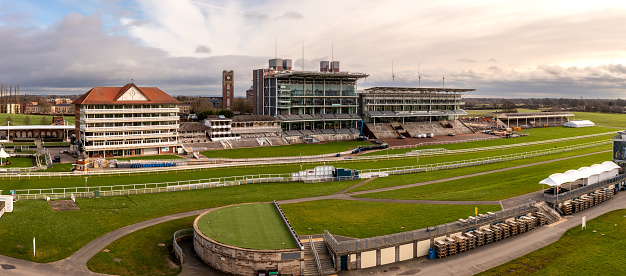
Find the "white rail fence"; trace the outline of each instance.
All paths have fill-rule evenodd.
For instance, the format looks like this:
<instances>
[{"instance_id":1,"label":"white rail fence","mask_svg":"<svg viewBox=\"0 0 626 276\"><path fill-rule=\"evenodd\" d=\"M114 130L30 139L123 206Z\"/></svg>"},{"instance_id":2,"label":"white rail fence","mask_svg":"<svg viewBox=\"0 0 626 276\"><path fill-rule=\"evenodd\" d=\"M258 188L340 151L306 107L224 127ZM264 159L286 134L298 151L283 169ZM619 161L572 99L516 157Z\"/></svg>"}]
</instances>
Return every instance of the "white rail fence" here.
<instances>
[{"instance_id":1,"label":"white rail fence","mask_svg":"<svg viewBox=\"0 0 626 276\"><path fill-rule=\"evenodd\" d=\"M282 174L265 174L237 176L168 182L128 184L122 185L100 186L35 189L26 189L14 190L14 194L17 199L44 199L48 196L52 199L69 198L73 193L75 197L92 197L97 189L100 196L112 196L167 192L180 191L261 183L295 182L290 172ZM360 170L360 176L364 178L376 175L391 175L423 172L459 168L517 160L527 158L559 153L605 145L613 142L609 141L599 141L564 147L498 156L423 165L397 167Z\"/></svg>"}]
</instances>

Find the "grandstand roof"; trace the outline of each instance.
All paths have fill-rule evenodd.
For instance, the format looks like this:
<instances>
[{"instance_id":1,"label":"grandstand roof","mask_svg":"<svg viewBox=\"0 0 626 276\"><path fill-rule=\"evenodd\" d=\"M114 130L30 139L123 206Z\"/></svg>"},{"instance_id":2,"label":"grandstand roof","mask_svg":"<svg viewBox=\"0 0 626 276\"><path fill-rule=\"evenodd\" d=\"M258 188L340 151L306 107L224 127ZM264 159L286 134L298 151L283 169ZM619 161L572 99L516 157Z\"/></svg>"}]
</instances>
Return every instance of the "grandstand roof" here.
<instances>
[{"instance_id":1,"label":"grandstand roof","mask_svg":"<svg viewBox=\"0 0 626 276\"><path fill-rule=\"evenodd\" d=\"M497 116L498 119L503 119L524 118L537 118L544 117L542 118L549 117L564 117L575 116L575 115L569 112L527 112L523 113L502 113Z\"/></svg>"},{"instance_id":2,"label":"grandstand roof","mask_svg":"<svg viewBox=\"0 0 626 276\"><path fill-rule=\"evenodd\" d=\"M361 94L376 93L462 93L474 91L477 89L469 89L447 88L442 88L412 87L373 87L365 89Z\"/></svg>"},{"instance_id":3,"label":"grandstand roof","mask_svg":"<svg viewBox=\"0 0 626 276\"><path fill-rule=\"evenodd\" d=\"M421 111L405 112L383 111L367 111L363 113L370 118L381 118L404 117L417 117L436 116L459 115L467 115L466 111L458 109L460 110L451 110L429 111Z\"/></svg>"},{"instance_id":4,"label":"grandstand roof","mask_svg":"<svg viewBox=\"0 0 626 276\"><path fill-rule=\"evenodd\" d=\"M277 71L274 73L274 77L306 77L329 78L364 78L370 75L367 74L352 72L329 72L307 71Z\"/></svg>"},{"instance_id":5,"label":"grandstand roof","mask_svg":"<svg viewBox=\"0 0 626 276\"><path fill-rule=\"evenodd\" d=\"M243 122L262 121L278 121L278 119L274 117L267 115L239 115L232 118L233 123L234 122Z\"/></svg>"}]
</instances>

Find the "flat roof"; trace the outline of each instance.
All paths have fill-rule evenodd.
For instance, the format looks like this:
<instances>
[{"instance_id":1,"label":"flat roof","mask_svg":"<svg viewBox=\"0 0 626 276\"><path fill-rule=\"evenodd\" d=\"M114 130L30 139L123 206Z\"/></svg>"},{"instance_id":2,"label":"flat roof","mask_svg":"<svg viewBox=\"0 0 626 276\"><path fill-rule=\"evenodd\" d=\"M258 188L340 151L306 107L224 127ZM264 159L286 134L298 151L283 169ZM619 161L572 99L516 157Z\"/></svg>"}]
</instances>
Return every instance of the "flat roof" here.
<instances>
[{"instance_id":1,"label":"flat roof","mask_svg":"<svg viewBox=\"0 0 626 276\"><path fill-rule=\"evenodd\" d=\"M76 126L74 125L27 125L25 126L0 126L0 131L5 130L39 130L43 129L48 130L71 130L76 128Z\"/></svg>"},{"instance_id":2,"label":"flat roof","mask_svg":"<svg viewBox=\"0 0 626 276\"><path fill-rule=\"evenodd\" d=\"M477 89L468 89L452 88L420 87L372 87L366 89L362 92L358 92L363 94L376 93L464 93L474 91Z\"/></svg>"},{"instance_id":3,"label":"flat roof","mask_svg":"<svg viewBox=\"0 0 626 276\"><path fill-rule=\"evenodd\" d=\"M569 112L527 112L523 113L502 113L497 116L497 118L501 119L522 118L531 118L552 117L562 117L575 116L575 115Z\"/></svg>"},{"instance_id":4,"label":"flat roof","mask_svg":"<svg viewBox=\"0 0 626 276\"><path fill-rule=\"evenodd\" d=\"M307 71L274 71L274 77L302 77L307 78L305 77L339 78L364 78L370 75L367 74L354 72L329 72Z\"/></svg>"}]
</instances>

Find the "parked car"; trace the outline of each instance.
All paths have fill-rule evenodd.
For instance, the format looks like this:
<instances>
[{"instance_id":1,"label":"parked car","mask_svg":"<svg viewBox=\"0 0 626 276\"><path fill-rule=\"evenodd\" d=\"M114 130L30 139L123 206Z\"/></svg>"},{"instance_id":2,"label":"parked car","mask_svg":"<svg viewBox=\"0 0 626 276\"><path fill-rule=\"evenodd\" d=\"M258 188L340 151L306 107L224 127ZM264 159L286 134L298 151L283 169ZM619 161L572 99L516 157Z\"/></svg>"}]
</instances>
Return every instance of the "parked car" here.
<instances>
[{"instance_id":1,"label":"parked car","mask_svg":"<svg viewBox=\"0 0 626 276\"><path fill-rule=\"evenodd\" d=\"M53 162L58 163L62 160L61 159L60 156L54 156L53 158Z\"/></svg>"}]
</instances>

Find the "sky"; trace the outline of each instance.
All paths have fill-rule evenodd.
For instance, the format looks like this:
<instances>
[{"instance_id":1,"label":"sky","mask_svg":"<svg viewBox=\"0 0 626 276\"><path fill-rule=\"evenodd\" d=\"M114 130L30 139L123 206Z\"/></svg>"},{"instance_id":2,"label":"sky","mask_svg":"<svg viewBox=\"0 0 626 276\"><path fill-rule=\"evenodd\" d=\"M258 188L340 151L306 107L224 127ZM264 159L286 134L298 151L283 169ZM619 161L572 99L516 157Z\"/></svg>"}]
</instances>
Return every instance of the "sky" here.
<instances>
[{"instance_id":1,"label":"sky","mask_svg":"<svg viewBox=\"0 0 626 276\"><path fill-rule=\"evenodd\" d=\"M445 76L445 87L478 89L466 97L529 98L625 98L626 87L626 1L490 0L470 1L448 0L430 1L318 0L312 1L190 0L0 0L0 83L19 84L21 94L81 94L96 86L122 86L132 81L139 86L155 86L172 95L220 95L222 70L235 70L235 94L242 97L252 84L252 69L268 68L268 60L275 57L292 59L294 69L317 71L321 60L338 60L342 71L366 73L369 77L358 82L358 89L377 86L417 87L421 75L421 87L442 87Z\"/></svg>"}]
</instances>

